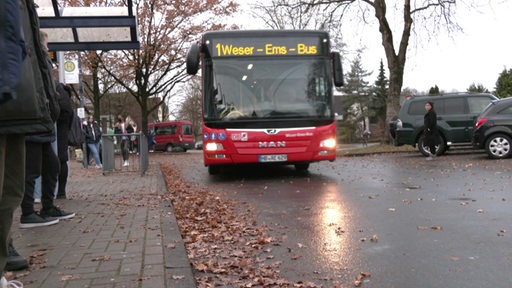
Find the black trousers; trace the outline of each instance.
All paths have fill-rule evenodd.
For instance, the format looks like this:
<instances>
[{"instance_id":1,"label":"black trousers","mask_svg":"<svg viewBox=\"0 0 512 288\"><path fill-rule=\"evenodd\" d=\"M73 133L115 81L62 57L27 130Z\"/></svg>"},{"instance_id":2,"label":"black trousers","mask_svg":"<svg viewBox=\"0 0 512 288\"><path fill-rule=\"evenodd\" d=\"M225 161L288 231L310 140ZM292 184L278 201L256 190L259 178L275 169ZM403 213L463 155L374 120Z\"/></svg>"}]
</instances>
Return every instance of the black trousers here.
<instances>
[{"instance_id":1,"label":"black trousers","mask_svg":"<svg viewBox=\"0 0 512 288\"><path fill-rule=\"evenodd\" d=\"M425 134L424 138L424 142L427 147L429 147L431 154L436 155L436 145L440 144L439 143L439 133L438 135L437 131L426 131Z\"/></svg>"},{"instance_id":2,"label":"black trousers","mask_svg":"<svg viewBox=\"0 0 512 288\"><path fill-rule=\"evenodd\" d=\"M128 161L129 155L129 150L128 145L129 147L128 141L130 140L124 139L121 142L121 152L123 161Z\"/></svg>"},{"instance_id":3,"label":"black trousers","mask_svg":"<svg viewBox=\"0 0 512 288\"><path fill-rule=\"evenodd\" d=\"M34 195L35 179L41 175L41 202L43 209L48 209L54 206L54 193L60 169L59 159L53 150L51 143L42 143L26 142L25 188L24 196L21 205L22 213L24 216L34 213Z\"/></svg>"},{"instance_id":4,"label":"black trousers","mask_svg":"<svg viewBox=\"0 0 512 288\"><path fill-rule=\"evenodd\" d=\"M60 172L58 178L58 191L57 196L66 196L66 189L68 174L68 165L67 161L61 161L60 164Z\"/></svg>"}]
</instances>

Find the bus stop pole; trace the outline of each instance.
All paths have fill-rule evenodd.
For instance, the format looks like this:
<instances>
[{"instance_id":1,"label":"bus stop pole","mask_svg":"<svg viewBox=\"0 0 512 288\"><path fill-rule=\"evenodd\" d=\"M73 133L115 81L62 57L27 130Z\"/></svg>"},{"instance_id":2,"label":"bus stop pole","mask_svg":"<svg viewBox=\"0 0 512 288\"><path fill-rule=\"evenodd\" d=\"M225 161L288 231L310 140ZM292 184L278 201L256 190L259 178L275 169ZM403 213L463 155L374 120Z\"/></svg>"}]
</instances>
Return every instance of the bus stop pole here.
<instances>
[{"instance_id":1,"label":"bus stop pole","mask_svg":"<svg viewBox=\"0 0 512 288\"><path fill-rule=\"evenodd\" d=\"M84 91L82 77L83 79L82 70L81 55L81 51L77 51L78 57L78 68L79 76L78 74L79 82L79 90L80 110L81 110L83 115L79 115L81 120L85 119L85 106ZM82 145L83 157L83 164L84 168L88 168L87 146L87 143L84 142Z\"/></svg>"}]
</instances>

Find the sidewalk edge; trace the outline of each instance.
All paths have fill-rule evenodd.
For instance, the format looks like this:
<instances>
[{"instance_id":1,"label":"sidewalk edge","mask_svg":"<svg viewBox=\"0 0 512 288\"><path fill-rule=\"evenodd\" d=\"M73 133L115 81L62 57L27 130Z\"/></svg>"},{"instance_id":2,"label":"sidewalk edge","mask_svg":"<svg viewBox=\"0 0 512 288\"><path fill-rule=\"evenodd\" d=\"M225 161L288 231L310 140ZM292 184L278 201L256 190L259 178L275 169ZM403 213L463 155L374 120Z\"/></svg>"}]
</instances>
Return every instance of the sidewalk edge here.
<instances>
[{"instance_id":1,"label":"sidewalk edge","mask_svg":"<svg viewBox=\"0 0 512 288\"><path fill-rule=\"evenodd\" d=\"M160 205L164 214L161 219L163 246L165 266L165 280L167 288L193 288L197 287L192 269L181 234L174 212L173 204L166 200L163 200ZM157 177L158 181L158 188L160 195L165 195L167 192L165 181L161 169L159 164Z\"/></svg>"}]
</instances>

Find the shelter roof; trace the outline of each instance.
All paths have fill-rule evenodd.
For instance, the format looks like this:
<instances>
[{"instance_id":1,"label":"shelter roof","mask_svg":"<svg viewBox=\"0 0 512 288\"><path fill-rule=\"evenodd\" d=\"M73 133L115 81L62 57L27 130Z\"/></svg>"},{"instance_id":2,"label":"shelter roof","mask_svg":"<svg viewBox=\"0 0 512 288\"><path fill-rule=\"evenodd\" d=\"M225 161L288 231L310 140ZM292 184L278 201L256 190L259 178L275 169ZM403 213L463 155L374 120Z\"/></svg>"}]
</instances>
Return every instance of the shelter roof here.
<instances>
[{"instance_id":1,"label":"shelter roof","mask_svg":"<svg viewBox=\"0 0 512 288\"><path fill-rule=\"evenodd\" d=\"M64 7L64 1L60 0L33 0L38 7L37 10L39 17L41 30L45 31L48 35L49 40L48 47L50 51L74 51L97 50L116 50L139 49L140 45L137 36L137 28L136 17L133 12L133 5L132 0L126 0L127 6L107 7Z\"/></svg>"}]
</instances>

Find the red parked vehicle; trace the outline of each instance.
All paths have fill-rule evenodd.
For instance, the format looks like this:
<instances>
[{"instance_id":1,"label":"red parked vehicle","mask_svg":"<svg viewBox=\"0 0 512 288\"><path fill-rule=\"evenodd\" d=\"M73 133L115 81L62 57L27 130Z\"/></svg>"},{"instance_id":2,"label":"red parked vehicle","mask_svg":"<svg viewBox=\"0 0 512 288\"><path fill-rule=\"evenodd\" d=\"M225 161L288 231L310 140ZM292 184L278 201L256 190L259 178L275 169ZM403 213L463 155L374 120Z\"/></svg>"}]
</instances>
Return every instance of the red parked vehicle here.
<instances>
[{"instance_id":1,"label":"red parked vehicle","mask_svg":"<svg viewBox=\"0 0 512 288\"><path fill-rule=\"evenodd\" d=\"M182 148L185 152L189 149L194 149L195 142L193 129L192 122L185 120L177 120L173 121L149 124L148 126L148 130L151 135L153 135L154 141L154 147L153 145L155 151L165 151L170 152L177 148Z\"/></svg>"}]
</instances>

